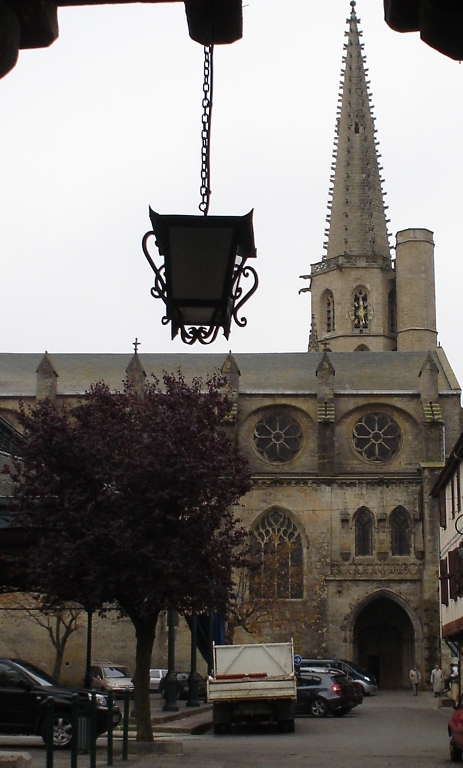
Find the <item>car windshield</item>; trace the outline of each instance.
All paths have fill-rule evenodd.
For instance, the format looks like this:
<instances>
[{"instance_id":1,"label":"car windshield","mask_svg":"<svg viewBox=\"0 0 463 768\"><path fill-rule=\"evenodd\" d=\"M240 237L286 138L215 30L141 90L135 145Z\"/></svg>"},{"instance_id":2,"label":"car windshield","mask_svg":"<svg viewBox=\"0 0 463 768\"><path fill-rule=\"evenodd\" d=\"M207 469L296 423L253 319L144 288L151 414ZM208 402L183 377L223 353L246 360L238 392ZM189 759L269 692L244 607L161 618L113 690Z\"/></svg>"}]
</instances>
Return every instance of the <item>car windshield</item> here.
<instances>
[{"instance_id":1,"label":"car windshield","mask_svg":"<svg viewBox=\"0 0 463 768\"><path fill-rule=\"evenodd\" d=\"M343 663L347 665L349 667L354 671L358 673L363 675L367 675L368 674L366 670L349 661L350 662L343 660Z\"/></svg>"},{"instance_id":2,"label":"car windshield","mask_svg":"<svg viewBox=\"0 0 463 768\"><path fill-rule=\"evenodd\" d=\"M123 667L117 667L111 666L113 667L104 667L104 678L121 678L130 677L127 669Z\"/></svg>"},{"instance_id":3,"label":"car windshield","mask_svg":"<svg viewBox=\"0 0 463 768\"><path fill-rule=\"evenodd\" d=\"M30 663L20 661L22 662L14 662L17 666L27 672L30 677L38 684L44 686L57 686L60 684L41 669Z\"/></svg>"}]
</instances>

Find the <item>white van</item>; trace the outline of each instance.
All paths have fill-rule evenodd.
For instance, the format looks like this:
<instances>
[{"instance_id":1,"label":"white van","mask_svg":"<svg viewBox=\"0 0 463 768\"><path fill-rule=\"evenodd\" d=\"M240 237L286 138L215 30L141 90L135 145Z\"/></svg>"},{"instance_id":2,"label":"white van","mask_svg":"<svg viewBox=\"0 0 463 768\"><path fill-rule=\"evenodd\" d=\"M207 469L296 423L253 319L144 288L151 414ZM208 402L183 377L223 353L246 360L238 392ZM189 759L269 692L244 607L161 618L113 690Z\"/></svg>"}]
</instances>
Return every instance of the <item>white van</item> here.
<instances>
[{"instance_id":1,"label":"white van","mask_svg":"<svg viewBox=\"0 0 463 768\"><path fill-rule=\"evenodd\" d=\"M154 668L150 670L150 685L149 683L150 692L159 692L159 685L161 680L167 673L167 669Z\"/></svg>"}]
</instances>

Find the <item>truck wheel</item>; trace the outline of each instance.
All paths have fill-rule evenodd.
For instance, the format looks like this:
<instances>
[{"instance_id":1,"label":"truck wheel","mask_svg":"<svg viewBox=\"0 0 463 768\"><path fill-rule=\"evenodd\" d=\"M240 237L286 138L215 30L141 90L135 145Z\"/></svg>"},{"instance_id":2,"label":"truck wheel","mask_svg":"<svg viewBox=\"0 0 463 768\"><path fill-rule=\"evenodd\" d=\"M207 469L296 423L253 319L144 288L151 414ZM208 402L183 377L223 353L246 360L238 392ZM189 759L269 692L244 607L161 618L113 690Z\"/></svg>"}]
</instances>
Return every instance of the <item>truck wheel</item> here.
<instances>
[{"instance_id":1,"label":"truck wheel","mask_svg":"<svg viewBox=\"0 0 463 768\"><path fill-rule=\"evenodd\" d=\"M278 732L283 733L293 733L295 730L295 725L294 720L278 720L277 723L277 728Z\"/></svg>"},{"instance_id":2,"label":"truck wheel","mask_svg":"<svg viewBox=\"0 0 463 768\"><path fill-rule=\"evenodd\" d=\"M328 712L328 708L326 702L320 698L316 698L309 702L309 713L314 717L325 717Z\"/></svg>"}]
</instances>

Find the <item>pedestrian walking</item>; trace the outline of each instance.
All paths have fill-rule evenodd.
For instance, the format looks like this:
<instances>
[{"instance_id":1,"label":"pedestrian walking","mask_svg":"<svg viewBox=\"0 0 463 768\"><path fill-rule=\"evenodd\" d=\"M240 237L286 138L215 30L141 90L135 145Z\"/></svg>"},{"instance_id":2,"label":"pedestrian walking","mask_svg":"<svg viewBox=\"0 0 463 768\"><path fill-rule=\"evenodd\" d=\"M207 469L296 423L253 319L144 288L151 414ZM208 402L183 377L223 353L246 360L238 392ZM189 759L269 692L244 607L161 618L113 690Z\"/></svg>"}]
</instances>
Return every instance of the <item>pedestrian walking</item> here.
<instances>
[{"instance_id":1,"label":"pedestrian walking","mask_svg":"<svg viewBox=\"0 0 463 768\"><path fill-rule=\"evenodd\" d=\"M421 678L420 673L415 664L410 671L409 676L412 687L412 692L413 696L417 696L418 692L418 688Z\"/></svg>"},{"instance_id":2,"label":"pedestrian walking","mask_svg":"<svg viewBox=\"0 0 463 768\"><path fill-rule=\"evenodd\" d=\"M439 666L437 663L432 671L430 681L436 698L443 694L445 684L445 680L444 675L442 670Z\"/></svg>"}]
</instances>

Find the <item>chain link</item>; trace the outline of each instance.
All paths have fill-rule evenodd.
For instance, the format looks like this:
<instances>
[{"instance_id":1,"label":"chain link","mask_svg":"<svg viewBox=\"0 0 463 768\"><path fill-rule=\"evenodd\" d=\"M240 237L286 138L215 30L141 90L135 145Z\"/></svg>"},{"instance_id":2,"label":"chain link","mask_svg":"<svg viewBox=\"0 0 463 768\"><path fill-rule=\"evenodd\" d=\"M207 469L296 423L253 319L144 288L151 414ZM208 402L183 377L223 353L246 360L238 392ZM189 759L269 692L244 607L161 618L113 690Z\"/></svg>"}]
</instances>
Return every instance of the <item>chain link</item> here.
<instances>
[{"instance_id":1,"label":"chain link","mask_svg":"<svg viewBox=\"0 0 463 768\"><path fill-rule=\"evenodd\" d=\"M201 182L200 191L201 201L199 205L199 210L206 216L208 212L211 192L210 185L210 141L213 89L213 45L204 46L204 70L203 91L202 108L203 106L201 140L202 138L201 154Z\"/></svg>"}]
</instances>

